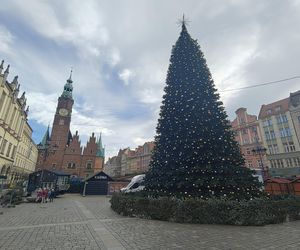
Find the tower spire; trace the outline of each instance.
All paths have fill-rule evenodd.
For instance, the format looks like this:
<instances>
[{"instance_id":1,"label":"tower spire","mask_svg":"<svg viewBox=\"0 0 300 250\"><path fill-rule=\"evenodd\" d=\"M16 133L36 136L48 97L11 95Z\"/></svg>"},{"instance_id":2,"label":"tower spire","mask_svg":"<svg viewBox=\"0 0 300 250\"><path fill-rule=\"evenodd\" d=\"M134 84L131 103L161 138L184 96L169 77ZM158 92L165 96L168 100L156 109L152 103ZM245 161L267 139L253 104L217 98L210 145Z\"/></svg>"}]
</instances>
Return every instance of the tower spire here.
<instances>
[{"instance_id":1,"label":"tower spire","mask_svg":"<svg viewBox=\"0 0 300 250\"><path fill-rule=\"evenodd\" d=\"M4 60L2 60L0 66L0 73L1 75L3 69L4 69L3 65L4 67Z\"/></svg>"},{"instance_id":2,"label":"tower spire","mask_svg":"<svg viewBox=\"0 0 300 250\"><path fill-rule=\"evenodd\" d=\"M47 129L40 144L43 148L46 148L48 145L48 141L50 140L49 131L49 124L47 128Z\"/></svg>"},{"instance_id":3,"label":"tower spire","mask_svg":"<svg viewBox=\"0 0 300 250\"><path fill-rule=\"evenodd\" d=\"M97 142L97 154L95 154L99 157L103 157L104 159L105 155L105 149L102 144L102 132L101 132Z\"/></svg>"},{"instance_id":4,"label":"tower spire","mask_svg":"<svg viewBox=\"0 0 300 250\"><path fill-rule=\"evenodd\" d=\"M72 78L73 67L71 67L70 75L68 80L66 81L73 83Z\"/></svg>"},{"instance_id":5,"label":"tower spire","mask_svg":"<svg viewBox=\"0 0 300 250\"><path fill-rule=\"evenodd\" d=\"M18 76L15 76L12 82L11 81L11 85L14 91L18 86Z\"/></svg>"},{"instance_id":6,"label":"tower spire","mask_svg":"<svg viewBox=\"0 0 300 250\"><path fill-rule=\"evenodd\" d=\"M4 73L8 74L9 72L10 65L8 63L8 65L5 71L4 72Z\"/></svg>"},{"instance_id":7,"label":"tower spire","mask_svg":"<svg viewBox=\"0 0 300 250\"><path fill-rule=\"evenodd\" d=\"M7 79L9 72L10 66L8 63L7 67L4 72L4 77L3 81L5 82Z\"/></svg>"},{"instance_id":8,"label":"tower spire","mask_svg":"<svg viewBox=\"0 0 300 250\"><path fill-rule=\"evenodd\" d=\"M72 99L72 95L73 87L72 82L73 84L72 75L73 69L71 69L70 75L66 82L65 86L64 84L64 89L62 95L62 97L64 97Z\"/></svg>"}]
</instances>

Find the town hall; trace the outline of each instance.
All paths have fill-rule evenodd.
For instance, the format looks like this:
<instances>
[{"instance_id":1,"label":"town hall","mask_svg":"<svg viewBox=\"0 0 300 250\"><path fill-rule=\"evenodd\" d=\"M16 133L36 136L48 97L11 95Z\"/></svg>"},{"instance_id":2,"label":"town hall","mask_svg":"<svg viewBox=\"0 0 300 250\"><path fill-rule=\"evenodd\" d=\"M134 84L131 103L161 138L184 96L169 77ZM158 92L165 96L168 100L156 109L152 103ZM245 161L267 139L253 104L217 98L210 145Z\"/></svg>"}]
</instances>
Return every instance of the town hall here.
<instances>
[{"instance_id":1,"label":"town hall","mask_svg":"<svg viewBox=\"0 0 300 250\"><path fill-rule=\"evenodd\" d=\"M70 130L71 117L72 113L72 108L74 103L73 94L72 95L73 90L72 71L71 71L70 76L67 80L62 93L58 100L56 111L54 117L51 135L49 131L49 125L42 140L38 145L38 158L36 170L41 170L45 169L55 171L59 171L80 177L86 178L93 175L98 172L103 170L105 153L105 149L102 145L101 135L96 139L94 132L90 137L85 147L82 148L78 132L77 130L73 136Z\"/></svg>"}]
</instances>

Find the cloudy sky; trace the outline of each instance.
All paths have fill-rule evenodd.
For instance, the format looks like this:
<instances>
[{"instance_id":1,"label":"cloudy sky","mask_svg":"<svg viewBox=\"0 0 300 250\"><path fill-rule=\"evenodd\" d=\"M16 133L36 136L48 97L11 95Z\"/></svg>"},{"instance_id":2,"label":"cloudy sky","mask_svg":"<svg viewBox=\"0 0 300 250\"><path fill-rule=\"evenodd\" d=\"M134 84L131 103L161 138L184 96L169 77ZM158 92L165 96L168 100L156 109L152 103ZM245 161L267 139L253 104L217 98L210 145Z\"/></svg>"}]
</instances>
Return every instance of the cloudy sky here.
<instances>
[{"instance_id":1,"label":"cloudy sky","mask_svg":"<svg viewBox=\"0 0 300 250\"><path fill-rule=\"evenodd\" d=\"M103 142L106 146L107 156L112 156L121 148L129 146L133 148L138 145L153 139L172 46L178 37L180 30L177 22L184 12L190 21L188 29L192 37L197 39L204 53L230 119L234 118L234 111L241 106L247 107L249 113L258 114L261 104L268 103L287 97L290 93L300 89L299 84L300 79L248 90L223 92L223 90L242 87L300 75L300 1L286 0L201 0L166 0L162 1L148 0L84 0L71 0L67 1L55 0L0 0L0 58L11 65L9 80L18 75L22 90L27 92L27 101L30 107L29 121L33 128L35 141L39 142L48 124L52 124L58 97L61 93L71 67L73 67L74 95L75 101L71 127L72 131L78 130L84 144L91 132L103 133Z\"/></svg>"}]
</instances>

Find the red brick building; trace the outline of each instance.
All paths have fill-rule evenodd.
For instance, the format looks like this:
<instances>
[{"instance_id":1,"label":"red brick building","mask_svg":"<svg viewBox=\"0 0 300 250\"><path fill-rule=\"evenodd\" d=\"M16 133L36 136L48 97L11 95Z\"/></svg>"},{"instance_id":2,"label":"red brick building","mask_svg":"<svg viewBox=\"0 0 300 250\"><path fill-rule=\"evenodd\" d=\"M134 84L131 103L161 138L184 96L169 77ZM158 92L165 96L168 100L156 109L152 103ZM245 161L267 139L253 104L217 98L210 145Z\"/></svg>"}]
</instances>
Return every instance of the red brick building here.
<instances>
[{"instance_id":1,"label":"red brick building","mask_svg":"<svg viewBox=\"0 0 300 250\"><path fill-rule=\"evenodd\" d=\"M89 139L86 146L82 149L77 130L73 137L70 128L72 109L74 102L72 95L73 88L72 83L71 74L65 85L62 95L58 98L58 102L52 128L51 135L48 128L41 142L38 146L39 153L36 170L46 169L51 170L57 170L81 177L88 177L98 172L103 170L104 162L104 148L102 147L101 134L97 141L93 132L92 135Z\"/></svg>"}]
</instances>

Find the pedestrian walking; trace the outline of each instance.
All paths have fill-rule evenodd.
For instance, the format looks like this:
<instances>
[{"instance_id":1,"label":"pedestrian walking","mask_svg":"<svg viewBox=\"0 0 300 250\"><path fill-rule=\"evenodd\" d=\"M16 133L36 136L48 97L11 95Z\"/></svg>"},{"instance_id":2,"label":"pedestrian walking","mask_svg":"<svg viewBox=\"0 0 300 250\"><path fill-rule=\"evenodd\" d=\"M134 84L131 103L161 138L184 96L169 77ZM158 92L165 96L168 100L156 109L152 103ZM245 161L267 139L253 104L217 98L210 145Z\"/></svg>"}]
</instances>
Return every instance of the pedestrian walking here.
<instances>
[{"instance_id":1,"label":"pedestrian walking","mask_svg":"<svg viewBox=\"0 0 300 250\"><path fill-rule=\"evenodd\" d=\"M42 192L42 203L46 203L47 202L48 192L47 188L45 187Z\"/></svg>"},{"instance_id":2,"label":"pedestrian walking","mask_svg":"<svg viewBox=\"0 0 300 250\"><path fill-rule=\"evenodd\" d=\"M42 201L43 191L40 187L37 191L37 195L36 202L41 202Z\"/></svg>"},{"instance_id":3,"label":"pedestrian walking","mask_svg":"<svg viewBox=\"0 0 300 250\"><path fill-rule=\"evenodd\" d=\"M52 202L53 202L55 194L55 192L53 188L48 192L50 193L49 197L49 201Z\"/></svg>"}]
</instances>

